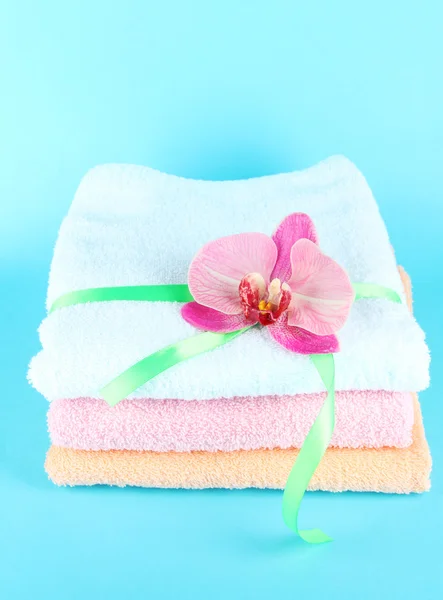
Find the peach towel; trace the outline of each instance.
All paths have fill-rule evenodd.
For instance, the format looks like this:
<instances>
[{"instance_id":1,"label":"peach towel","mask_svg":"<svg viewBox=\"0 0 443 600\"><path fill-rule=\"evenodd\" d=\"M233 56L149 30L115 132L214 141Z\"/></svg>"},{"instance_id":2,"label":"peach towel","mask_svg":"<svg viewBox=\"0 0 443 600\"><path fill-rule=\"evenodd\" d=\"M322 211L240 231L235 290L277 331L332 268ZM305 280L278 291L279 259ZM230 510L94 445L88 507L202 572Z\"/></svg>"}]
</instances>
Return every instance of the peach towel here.
<instances>
[{"instance_id":1,"label":"peach towel","mask_svg":"<svg viewBox=\"0 0 443 600\"><path fill-rule=\"evenodd\" d=\"M94 451L78 450L52 446L48 452L45 466L51 480L58 485L91 485L98 484L166 488L284 488L290 471L299 451L295 449L284 450L280 449L224 452L208 452L198 451L186 453L168 452L162 453L146 451L142 452L124 450ZM414 395L414 411L413 444L407 448L353 449L329 448L324 456L309 485L309 490L342 491L373 491L391 493L423 492L430 488L431 457L425 437L418 398Z\"/></svg>"}]
</instances>

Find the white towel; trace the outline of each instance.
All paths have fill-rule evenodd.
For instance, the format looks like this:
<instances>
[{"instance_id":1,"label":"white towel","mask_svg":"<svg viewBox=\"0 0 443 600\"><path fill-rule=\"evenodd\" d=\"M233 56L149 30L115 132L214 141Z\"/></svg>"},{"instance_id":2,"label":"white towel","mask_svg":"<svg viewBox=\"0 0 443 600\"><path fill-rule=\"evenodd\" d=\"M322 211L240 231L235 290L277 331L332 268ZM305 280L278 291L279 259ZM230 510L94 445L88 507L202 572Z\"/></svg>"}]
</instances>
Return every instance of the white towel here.
<instances>
[{"instance_id":1,"label":"white towel","mask_svg":"<svg viewBox=\"0 0 443 600\"><path fill-rule=\"evenodd\" d=\"M358 169L344 157L333 157L305 171L240 181L216 182L189 180L161 173L145 167L122 165L104 165L91 170L83 180L60 230L51 269L47 306L64 293L90 287L186 283L189 264L201 246L218 237L248 231L271 233L284 217L295 211L307 212L314 221L322 250L345 268L353 282L370 282L387 286L404 295L387 232L369 187ZM32 360L29 376L31 382L48 399L85 396L100 397L99 389L133 364L160 348L195 334L196 330L182 320L179 303L105 302L80 305L57 310L45 319L39 329L43 350ZM276 395L319 392L325 388L308 357L293 354L278 346L264 328L251 330L225 346L176 366L142 386L131 397L206 399L237 396ZM354 303L349 320L339 334L342 351L336 355L336 388L342 390L381 389L395 391L420 391L428 386L429 354L422 331L406 307L384 300L361 300Z\"/></svg>"}]
</instances>

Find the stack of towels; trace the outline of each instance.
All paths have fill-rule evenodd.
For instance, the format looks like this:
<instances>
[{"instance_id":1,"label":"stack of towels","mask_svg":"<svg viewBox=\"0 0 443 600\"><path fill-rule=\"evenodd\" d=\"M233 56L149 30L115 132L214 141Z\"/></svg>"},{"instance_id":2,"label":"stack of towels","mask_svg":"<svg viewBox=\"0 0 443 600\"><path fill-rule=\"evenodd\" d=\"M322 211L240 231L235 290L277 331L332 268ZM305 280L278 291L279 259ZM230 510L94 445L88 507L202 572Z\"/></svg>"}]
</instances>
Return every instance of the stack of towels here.
<instances>
[{"instance_id":1,"label":"stack of towels","mask_svg":"<svg viewBox=\"0 0 443 600\"><path fill-rule=\"evenodd\" d=\"M359 170L344 157L333 157L305 171L241 181L213 182L183 179L142 167L122 165L99 166L85 176L61 227L52 262L46 307L67 292L99 287L187 283L187 271L193 257L204 244L222 236L251 231L269 234L291 212L306 212L316 225L321 249L346 269L352 282L375 283L394 289L403 299L401 305L381 299L357 300L345 327L338 333L342 349L336 356L336 428L329 447L311 481L309 489L372 491L406 493L428 490L431 461L416 393L428 386L429 354L423 333L412 315L411 285L406 272L397 266L385 226L369 187ZM288 474L326 396L324 386L309 357L293 354L276 344L264 329L253 328L224 346L180 364L157 376L112 408L100 396L100 389L136 362L162 348L198 333L181 318L179 303L112 301L81 304L58 309L46 316L39 329L42 349L30 363L29 380L49 401L48 424L52 444L45 465L50 478L57 485L85 485L100 484L179 488L284 488Z\"/></svg>"}]
</instances>

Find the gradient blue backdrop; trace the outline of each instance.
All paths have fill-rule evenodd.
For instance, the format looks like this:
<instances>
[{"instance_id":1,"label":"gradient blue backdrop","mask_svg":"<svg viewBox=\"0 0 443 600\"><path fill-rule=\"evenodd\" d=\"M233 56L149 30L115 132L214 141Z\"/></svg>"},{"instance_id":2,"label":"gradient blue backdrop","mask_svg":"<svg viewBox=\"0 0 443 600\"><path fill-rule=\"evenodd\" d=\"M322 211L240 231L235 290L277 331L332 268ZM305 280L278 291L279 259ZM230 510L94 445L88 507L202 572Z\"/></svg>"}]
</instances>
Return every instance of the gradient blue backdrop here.
<instances>
[{"instance_id":1,"label":"gradient blue backdrop","mask_svg":"<svg viewBox=\"0 0 443 600\"><path fill-rule=\"evenodd\" d=\"M0 598L46 600L180 598L206 599L335 598L441 598L442 585L442 383L443 329L441 316L443 113L441 0L309 1L81 1L76 2L7 0L0 3L0 267L1 271L0 560ZM48 267L59 224L85 171L100 162L126 162L142 164L184 176L221 179L250 177L306 167L334 153L345 153L363 170L377 198L399 259L413 277L416 316L426 331L433 356L431 389L421 395L427 432L435 462L432 493L416 497L309 494L303 506L302 524L320 526L336 538L335 543L319 547L299 546L284 528L280 515L280 491L172 491L129 489L59 489L48 482L42 466L48 443L45 420L46 401L26 385L27 360L40 348L36 329L43 316Z\"/></svg>"}]
</instances>

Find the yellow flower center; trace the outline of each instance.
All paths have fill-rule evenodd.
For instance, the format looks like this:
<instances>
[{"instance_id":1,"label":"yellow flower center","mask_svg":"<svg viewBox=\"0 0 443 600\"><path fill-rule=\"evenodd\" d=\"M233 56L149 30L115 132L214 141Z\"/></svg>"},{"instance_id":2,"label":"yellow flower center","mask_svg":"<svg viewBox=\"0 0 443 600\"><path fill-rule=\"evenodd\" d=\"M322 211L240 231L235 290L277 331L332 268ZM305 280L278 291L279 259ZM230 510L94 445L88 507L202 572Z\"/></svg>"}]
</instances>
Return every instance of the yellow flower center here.
<instances>
[{"instance_id":1,"label":"yellow flower center","mask_svg":"<svg viewBox=\"0 0 443 600\"><path fill-rule=\"evenodd\" d=\"M270 311L272 306L270 302L266 302L265 300L261 300L258 305L258 309L261 311Z\"/></svg>"}]
</instances>

